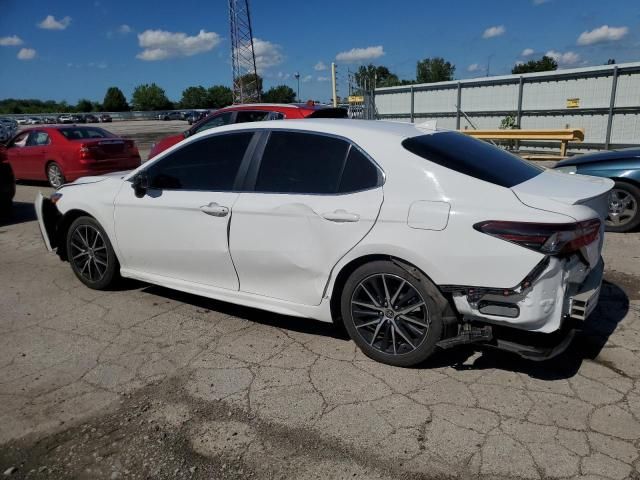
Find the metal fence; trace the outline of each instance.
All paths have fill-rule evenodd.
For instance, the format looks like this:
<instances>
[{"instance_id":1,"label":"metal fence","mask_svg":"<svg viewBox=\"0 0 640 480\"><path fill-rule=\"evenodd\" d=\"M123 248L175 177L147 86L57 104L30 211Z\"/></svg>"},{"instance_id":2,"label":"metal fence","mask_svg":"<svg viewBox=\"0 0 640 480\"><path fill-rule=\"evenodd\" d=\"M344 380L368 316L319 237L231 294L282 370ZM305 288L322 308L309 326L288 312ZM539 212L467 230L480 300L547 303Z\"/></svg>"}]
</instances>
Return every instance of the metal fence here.
<instances>
[{"instance_id":1,"label":"metal fence","mask_svg":"<svg viewBox=\"0 0 640 480\"><path fill-rule=\"evenodd\" d=\"M437 121L438 127L452 129L497 129L505 117L513 115L517 127L524 129L559 128L585 128L585 143L571 145L571 150L617 148L640 145L640 62L518 75L511 75L375 89L375 106L379 118L414 122ZM545 144L526 144L531 149L551 147Z\"/></svg>"}]
</instances>

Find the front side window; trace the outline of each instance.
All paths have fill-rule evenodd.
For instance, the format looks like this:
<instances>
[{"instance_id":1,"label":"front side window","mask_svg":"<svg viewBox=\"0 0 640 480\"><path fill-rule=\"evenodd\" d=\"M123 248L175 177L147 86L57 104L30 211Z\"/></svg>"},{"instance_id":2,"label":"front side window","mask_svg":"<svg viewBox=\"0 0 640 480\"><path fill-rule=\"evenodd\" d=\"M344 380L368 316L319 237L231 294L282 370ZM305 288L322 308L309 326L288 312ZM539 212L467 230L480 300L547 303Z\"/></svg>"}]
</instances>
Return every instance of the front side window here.
<instances>
[{"instance_id":1,"label":"front side window","mask_svg":"<svg viewBox=\"0 0 640 480\"><path fill-rule=\"evenodd\" d=\"M147 169L150 187L154 189L222 191L231 191L233 187L240 166L252 136L253 132L240 132L213 136L193 142L173 152Z\"/></svg>"},{"instance_id":2,"label":"front side window","mask_svg":"<svg viewBox=\"0 0 640 480\"><path fill-rule=\"evenodd\" d=\"M213 117L205 121L200 125L196 127L193 133L197 133L213 128L229 124L232 120L233 112L226 112L221 114L213 116Z\"/></svg>"},{"instance_id":3,"label":"front side window","mask_svg":"<svg viewBox=\"0 0 640 480\"><path fill-rule=\"evenodd\" d=\"M26 131L27 132L23 132L16 137L12 142L10 146L11 147L19 147L19 148L23 147L27 144L27 140L29 136L30 132Z\"/></svg>"},{"instance_id":4,"label":"front side window","mask_svg":"<svg viewBox=\"0 0 640 480\"><path fill-rule=\"evenodd\" d=\"M235 123L243 123L260 121L267 120L270 112L266 111L238 111L236 117Z\"/></svg>"},{"instance_id":5,"label":"front side window","mask_svg":"<svg viewBox=\"0 0 640 480\"><path fill-rule=\"evenodd\" d=\"M403 147L412 153L439 165L472 177L494 184L509 188L524 182L542 173L543 169L508 152L485 142L457 132L443 132L432 134L422 135L406 139L402 143Z\"/></svg>"},{"instance_id":6,"label":"front side window","mask_svg":"<svg viewBox=\"0 0 640 480\"><path fill-rule=\"evenodd\" d=\"M255 190L260 192L313 194L327 194L344 193L373 187L379 184L377 168L362 154L345 140L328 136L302 132L287 132L273 131L270 136L264 151L256 181Z\"/></svg>"}]
</instances>

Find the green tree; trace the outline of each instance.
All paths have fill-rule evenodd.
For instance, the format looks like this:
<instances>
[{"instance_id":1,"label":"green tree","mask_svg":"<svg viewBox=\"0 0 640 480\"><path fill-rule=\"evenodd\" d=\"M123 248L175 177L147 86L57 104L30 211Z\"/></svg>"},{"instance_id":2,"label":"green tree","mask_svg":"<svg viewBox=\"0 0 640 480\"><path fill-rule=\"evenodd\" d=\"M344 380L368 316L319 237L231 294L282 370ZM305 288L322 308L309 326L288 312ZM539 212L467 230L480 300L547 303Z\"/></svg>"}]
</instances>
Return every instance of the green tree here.
<instances>
[{"instance_id":1,"label":"green tree","mask_svg":"<svg viewBox=\"0 0 640 480\"><path fill-rule=\"evenodd\" d=\"M163 110L173 108L173 104L167 97L164 90L154 83L149 84L143 84L136 87L133 92L132 97L132 105L135 110Z\"/></svg>"},{"instance_id":2,"label":"green tree","mask_svg":"<svg viewBox=\"0 0 640 480\"><path fill-rule=\"evenodd\" d=\"M93 106L90 100L84 99L80 99L75 107L78 112L87 113L87 112L91 112L93 108Z\"/></svg>"},{"instance_id":3,"label":"green tree","mask_svg":"<svg viewBox=\"0 0 640 480\"><path fill-rule=\"evenodd\" d=\"M356 83L363 88L366 81L368 87L373 88L374 84L377 87L386 87L399 85L401 82L396 74L392 73L387 67L381 65L377 66L371 64L367 65L361 65L355 74Z\"/></svg>"},{"instance_id":4,"label":"green tree","mask_svg":"<svg viewBox=\"0 0 640 480\"><path fill-rule=\"evenodd\" d=\"M512 74L519 74L535 72L552 71L557 70L558 65L556 61L552 58L545 55L541 59L537 60L531 60L525 63L520 64L516 65L512 68Z\"/></svg>"},{"instance_id":5,"label":"green tree","mask_svg":"<svg viewBox=\"0 0 640 480\"><path fill-rule=\"evenodd\" d=\"M222 108L231 105L233 102L233 96L232 91L229 87L222 85L214 85L207 90L208 102L208 107L213 108Z\"/></svg>"},{"instance_id":6,"label":"green tree","mask_svg":"<svg viewBox=\"0 0 640 480\"><path fill-rule=\"evenodd\" d=\"M429 83L447 81L453 80L455 71L455 66L441 57L433 57L421 60L417 62L416 73L416 81L419 83Z\"/></svg>"},{"instance_id":7,"label":"green tree","mask_svg":"<svg viewBox=\"0 0 640 480\"><path fill-rule=\"evenodd\" d=\"M244 96L249 98L254 97L255 99L255 94L257 93L261 94L263 89L263 80L258 74L249 73L244 75L239 78L240 83L243 85L243 92Z\"/></svg>"},{"instance_id":8,"label":"green tree","mask_svg":"<svg viewBox=\"0 0 640 480\"><path fill-rule=\"evenodd\" d=\"M269 103L293 103L296 98L296 94L293 89L286 85L279 85L271 88L262 95L262 100Z\"/></svg>"},{"instance_id":9,"label":"green tree","mask_svg":"<svg viewBox=\"0 0 640 480\"><path fill-rule=\"evenodd\" d=\"M103 103L103 110L113 112L127 111L129 110L129 106L123 93L119 88L115 87L110 87L107 91L104 98Z\"/></svg>"},{"instance_id":10,"label":"green tree","mask_svg":"<svg viewBox=\"0 0 640 480\"><path fill-rule=\"evenodd\" d=\"M208 91L202 86L192 86L185 89L182 93L182 97L180 101L180 107L187 109L196 109L207 108L209 105L209 100Z\"/></svg>"}]
</instances>

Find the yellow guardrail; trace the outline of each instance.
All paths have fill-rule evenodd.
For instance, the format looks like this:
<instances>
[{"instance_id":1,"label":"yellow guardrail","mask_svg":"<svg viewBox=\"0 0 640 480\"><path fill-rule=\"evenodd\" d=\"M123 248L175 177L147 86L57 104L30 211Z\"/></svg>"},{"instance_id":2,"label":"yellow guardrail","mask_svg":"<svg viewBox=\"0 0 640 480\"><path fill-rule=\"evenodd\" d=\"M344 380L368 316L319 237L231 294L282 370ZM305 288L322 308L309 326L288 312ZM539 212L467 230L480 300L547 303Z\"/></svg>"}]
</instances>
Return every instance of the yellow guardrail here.
<instances>
[{"instance_id":1,"label":"yellow guardrail","mask_svg":"<svg viewBox=\"0 0 640 480\"><path fill-rule=\"evenodd\" d=\"M521 129L473 130L460 130L461 132L478 139L489 140L527 140L550 141L560 141L560 154L562 157L566 156L567 146L568 142L580 142L584 141L584 129L580 128L572 128L570 129L529 129L525 130Z\"/></svg>"}]
</instances>

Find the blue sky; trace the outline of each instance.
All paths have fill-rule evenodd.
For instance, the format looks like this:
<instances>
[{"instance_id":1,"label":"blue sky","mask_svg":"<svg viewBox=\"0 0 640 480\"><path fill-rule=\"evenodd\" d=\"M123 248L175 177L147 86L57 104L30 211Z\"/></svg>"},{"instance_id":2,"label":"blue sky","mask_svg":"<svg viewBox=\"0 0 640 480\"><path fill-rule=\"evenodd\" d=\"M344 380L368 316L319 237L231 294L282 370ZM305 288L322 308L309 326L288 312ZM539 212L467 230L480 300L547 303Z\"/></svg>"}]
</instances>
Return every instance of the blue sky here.
<instances>
[{"instance_id":1,"label":"blue sky","mask_svg":"<svg viewBox=\"0 0 640 480\"><path fill-rule=\"evenodd\" d=\"M345 75L362 63L384 64L402 78L414 78L417 59L440 55L456 65L456 78L483 77L490 62L490 75L507 74L515 63L549 53L557 58L562 69L601 64L614 57L619 63L640 60L640 0L451 0L347 1L325 0L253 0L251 4L254 35L258 40L259 62L266 87L284 83L296 89L295 72L301 73L301 97L328 101L330 93L329 71L321 68L338 59L341 94L346 93ZM136 84L155 82L164 88L171 100L179 100L182 90L191 85L231 84L229 26L226 0L127 0L0 0L0 98L33 98L75 101L82 97L101 101L108 86L119 86L128 98Z\"/></svg>"}]
</instances>

